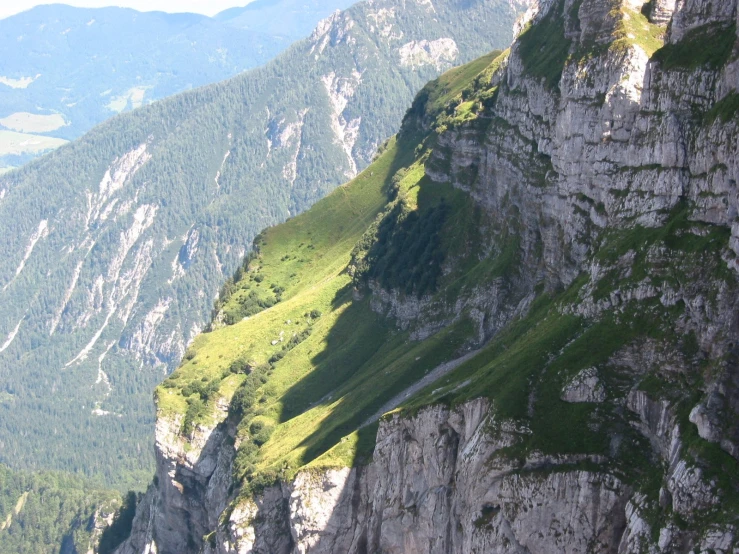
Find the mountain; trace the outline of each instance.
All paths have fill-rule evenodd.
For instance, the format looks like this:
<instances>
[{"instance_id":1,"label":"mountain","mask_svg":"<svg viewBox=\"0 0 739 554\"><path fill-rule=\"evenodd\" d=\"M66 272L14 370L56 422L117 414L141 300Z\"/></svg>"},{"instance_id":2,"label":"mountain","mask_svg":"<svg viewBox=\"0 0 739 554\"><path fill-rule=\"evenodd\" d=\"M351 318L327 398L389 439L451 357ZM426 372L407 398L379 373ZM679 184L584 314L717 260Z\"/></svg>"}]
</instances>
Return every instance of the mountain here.
<instances>
[{"instance_id":1,"label":"mountain","mask_svg":"<svg viewBox=\"0 0 739 554\"><path fill-rule=\"evenodd\" d=\"M542 4L507 52L491 54L449 72L425 87L411 105L399 134L384 145L370 167L304 213L259 235L234 282L224 288L211 331L197 337L177 370L155 391L157 476L138 508L131 536L118 553L269 552L577 553L735 552L739 544L739 219L739 118L737 2L653 2L639 7L627 0L556 0ZM277 294L283 301L266 309L243 311Z\"/></svg>"},{"instance_id":2,"label":"mountain","mask_svg":"<svg viewBox=\"0 0 739 554\"><path fill-rule=\"evenodd\" d=\"M360 4L321 23L311 37L292 46L272 62L230 80L160 101L106 121L77 141L0 178L0 446L0 460L14 468L72 470L121 486L147 482L153 465L146 442L154 426L150 392L180 361L188 343L207 325L220 286L238 267L259 230L298 214L369 163L378 145L395 132L415 92L446 68L507 43L520 6L497 0L445 0L433 4L385 0ZM247 317L252 311L281 301L278 290L268 297L245 301L243 311L226 313L226 319Z\"/></svg>"},{"instance_id":3,"label":"mountain","mask_svg":"<svg viewBox=\"0 0 739 554\"><path fill-rule=\"evenodd\" d=\"M4 53L0 62L0 168L18 166L42 153L80 136L97 124L117 114L182 91L222 80L265 63L296 40L306 37L318 22L334 10L349 5L346 1L322 2L321 6L301 4L299 12L292 0L271 0L253 8L234 22L224 13L216 19L189 13L138 12L134 10L114 7L95 9L77 8L60 4L42 5L0 21L0 48ZM278 19L278 13L294 14Z\"/></svg>"},{"instance_id":4,"label":"mountain","mask_svg":"<svg viewBox=\"0 0 739 554\"><path fill-rule=\"evenodd\" d=\"M322 0L256 0L243 7L238 7L225 10L214 17L217 21L226 22L230 25L240 28L269 34L278 37L284 37L294 41L308 36L313 30L318 19L328 18L335 10L348 8L353 2L349 0L337 0L327 3Z\"/></svg>"}]
</instances>

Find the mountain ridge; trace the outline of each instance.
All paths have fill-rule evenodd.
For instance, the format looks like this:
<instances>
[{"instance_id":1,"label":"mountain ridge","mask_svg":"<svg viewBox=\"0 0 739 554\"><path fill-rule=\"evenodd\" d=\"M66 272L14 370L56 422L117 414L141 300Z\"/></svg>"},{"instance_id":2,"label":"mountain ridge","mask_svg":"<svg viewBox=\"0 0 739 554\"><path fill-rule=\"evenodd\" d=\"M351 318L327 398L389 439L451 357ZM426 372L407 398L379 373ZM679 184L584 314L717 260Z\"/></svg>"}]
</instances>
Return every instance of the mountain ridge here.
<instances>
[{"instance_id":1,"label":"mountain ridge","mask_svg":"<svg viewBox=\"0 0 739 554\"><path fill-rule=\"evenodd\" d=\"M306 19L306 14L318 14L320 20L329 17L334 11L346 9L353 3L348 0L327 5L316 0L310 2L276 2L272 0L256 0L244 6L228 9L214 16L214 20L227 21L234 26L252 30L256 29L280 36L286 35L298 39L305 37L313 31L315 24ZM285 32L284 27L287 23L290 32Z\"/></svg>"},{"instance_id":2,"label":"mountain ridge","mask_svg":"<svg viewBox=\"0 0 739 554\"><path fill-rule=\"evenodd\" d=\"M0 63L0 126L0 167L16 167L59 145L61 141L74 140L97 124L117 114L182 91L220 81L267 62L295 41L304 38L320 20L334 9L347 6L347 1L342 0L322 6L304 7L300 23L284 18L278 22L276 16L256 7L250 11L254 29L232 24L228 17L214 18L199 14L154 12L141 12L128 8L82 8L59 4L38 6L0 21L0 42L8 53ZM273 11L286 10L288 2L282 0L273 7ZM25 137L15 137L11 132L21 132Z\"/></svg>"}]
</instances>

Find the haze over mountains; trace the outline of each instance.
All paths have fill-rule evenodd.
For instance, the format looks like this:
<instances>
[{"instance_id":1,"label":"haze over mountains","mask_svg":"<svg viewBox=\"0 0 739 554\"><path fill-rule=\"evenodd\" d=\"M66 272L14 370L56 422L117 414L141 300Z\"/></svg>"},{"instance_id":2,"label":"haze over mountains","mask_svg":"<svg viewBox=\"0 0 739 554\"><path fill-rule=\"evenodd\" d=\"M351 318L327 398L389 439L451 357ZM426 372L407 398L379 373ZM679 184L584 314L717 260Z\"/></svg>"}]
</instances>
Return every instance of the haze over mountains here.
<instances>
[{"instance_id":1,"label":"haze over mountains","mask_svg":"<svg viewBox=\"0 0 739 554\"><path fill-rule=\"evenodd\" d=\"M415 92L441 71L511 41L513 23L525 6L498 0L411 2L383 0L361 3L322 22L309 38L295 44L272 62L230 80L165 99L105 122L77 141L0 178L0 362L0 461L16 467L65 469L101 477L110 483L142 483L152 469L146 441L152 430L151 390L180 360L188 343L207 325L217 290L241 263L254 236L264 228L299 213L366 166L384 140L395 132ZM240 316L280 300L278 290L267 299L246 299Z\"/></svg>"},{"instance_id":2,"label":"haze over mountains","mask_svg":"<svg viewBox=\"0 0 739 554\"><path fill-rule=\"evenodd\" d=\"M188 13L139 12L131 9L114 7L94 9L73 7L60 4L42 5L22 13L0 20L0 140L0 168L16 167L40 154L78 137L95 125L112 116L184 90L216 82L267 62L295 41L307 36L319 20L350 4L350 0L329 0L318 2L296 2L292 0L258 0L245 7L228 10L214 17Z\"/></svg>"}]
</instances>

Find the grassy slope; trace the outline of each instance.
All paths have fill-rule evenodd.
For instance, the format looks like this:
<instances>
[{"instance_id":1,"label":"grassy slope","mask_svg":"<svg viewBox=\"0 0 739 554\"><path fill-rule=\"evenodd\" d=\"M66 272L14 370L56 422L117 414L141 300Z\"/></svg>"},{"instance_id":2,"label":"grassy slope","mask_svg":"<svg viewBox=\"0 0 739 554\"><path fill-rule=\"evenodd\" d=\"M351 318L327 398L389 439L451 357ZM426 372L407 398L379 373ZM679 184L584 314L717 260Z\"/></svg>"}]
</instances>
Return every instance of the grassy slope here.
<instances>
[{"instance_id":1,"label":"grassy slope","mask_svg":"<svg viewBox=\"0 0 739 554\"><path fill-rule=\"evenodd\" d=\"M179 388L191 380L220 379L234 359L246 356L252 366L262 364L278 351L294 332L311 326L312 334L275 363L269 379L259 391L258 405L249 421L277 427L260 452L259 468L289 467L295 469L317 458L354 431L385 402L440 363L453 357L470 331L464 322L421 343L409 343L407 335L392 328L392 324L370 310L367 300L352 300L352 279L346 270L354 245L387 203L387 187L395 170L413 161L413 150L406 145L400 148L393 140L386 152L364 173L305 214L265 232L259 240L260 254L249 273L265 276L259 284L247 277L241 284L256 288L266 287L268 283L279 283L286 289L281 303L243 321L200 336L192 347L195 353L157 392L160 411L185 413L188 405ZM229 374L220 384L219 394L229 396L245 376ZM352 447L337 458L336 451L319 463L351 464L356 453ZM323 314L318 318L305 317L314 309ZM249 437L249 425L242 425L242 436ZM375 441L371 427L364 436ZM358 434L348 440L350 445L358 440ZM284 340L273 345L282 336Z\"/></svg>"},{"instance_id":2,"label":"grassy slope","mask_svg":"<svg viewBox=\"0 0 739 554\"><path fill-rule=\"evenodd\" d=\"M433 116L445 109L451 103L481 74L485 72L502 53L498 51L494 51L469 63L450 70L437 79L428 84L424 89L430 100L427 105L426 110L429 115Z\"/></svg>"},{"instance_id":3,"label":"grassy slope","mask_svg":"<svg viewBox=\"0 0 739 554\"><path fill-rule=\"evenodd\" d=\"M253 368L263 366L278 352L285 356L273 363L258 391L253 405L242 419L238 435L247 442L263 428L272 430L254 462L259 472L305 466L352 464L357 456L373 446L375 426L357 430L383 404L439 364L454 357L473 331L466 318L423 342L409 342L407 334L394 328L393 323L371 311L367 300L355 295L355 283L348 269L355 245L385 211L395 195L405 211L425 212L444 202L453 207L447 223L456 232L444 238L445 248L452 248L457 235L471 232L464 220L473 204L462 193L447 185L434 185L425 179L422 165L429 137L417 136L391 140L376 161L359 176L298 217L262 233L255 241L258 251L224 303L223 312L234 311L251 292L262 298L274 298L273 290L280 290L281 302L234 324L199 335L182 365L155 393L160 414L188 414L188 399L183 395L192 391L192 386L217 386L217 393L205 396L209 407L221 396L228 398L248 379L243 373L233 373L228 370L237 359ZM437 106L439 97L452 98L490 65L497 53L446 74L440 81L431 83L428 99ZM291 338L310 328L309 336L288 350L282 350ZM207 423L213 410L209 408L195 415L195 423ZM392 191L393 177L401 170L395 184L398 190ZM188 398L191 405L197 392Z\"/></svg>"}]
</instances>

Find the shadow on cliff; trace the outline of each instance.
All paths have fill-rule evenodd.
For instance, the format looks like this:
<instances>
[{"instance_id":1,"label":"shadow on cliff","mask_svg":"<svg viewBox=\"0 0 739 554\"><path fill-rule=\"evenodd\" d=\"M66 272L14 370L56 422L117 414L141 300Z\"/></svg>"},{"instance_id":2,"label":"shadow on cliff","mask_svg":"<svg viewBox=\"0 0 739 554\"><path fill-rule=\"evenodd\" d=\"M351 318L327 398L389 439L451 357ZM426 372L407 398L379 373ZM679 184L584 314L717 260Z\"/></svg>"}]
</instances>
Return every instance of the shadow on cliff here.
<instances>
[{"instance_id":1,"label":"shadow on cliff","mask_svg":"<svg viewBox=\"0 0 739 554\"><path fill-rule=\"evenodd\" d=\"M362 425L388 400L381 390L391 385L393 377L383 377L378 370L391 360L382 361L382 355L387 356L389 343L398 346L403 343L391 321L371 309L368 295L361 294L351 281L336 293L332 301L332 310L341 312L326 336L322 349L311 356L312 371L293 384L282 396L282 411L279 418L280 424L291 420L318 406L330 407L331 415L321 420L320 424L301 441L299 447L305 448L302 463L306 464L323 454L356 430L359 436L355 455L348 462L354 464L371 455L374 445L377 425ZM408 132L405 136L401 135L398 153L392 163L383 187L390 201L393 194L393 176L402 168L407 167L416 160L415 150L424 137L420 134ZM357 395L357 391L368 386L374 379L380 394Z\"/></svg>"},{"instance_id":2,"label":"shadow on cliff","mask_svg":"<svg viewBox=\"0 0 739 554\"><path fill-rule=\"evenodd\" d=\"M317 428L311 430L299 445L305 449L302 464L308 463L334 446L343 438L355 431L359 432L357 453L361 458L373 450L374 434L366 430L369 420L391 399L415 383L440 363L447 362L457 349L458 337L449 337L411 357L406 355L416 344L410 344L408 332L399 330L395 319L373 309L369 287L351 280L332 298L332 310L339 314L326 336L320 351L309 354L313 369L292 385L282 396L281 424L300 417L311 409L321 406L331 413L322 418ZM453 224L454 219L480 218L469 203L449 198L457 194L449 185L439 185L424 177L419 181L416 202L418 208L400 220L393 209L381 223L376 244L369 249L370 266L380 268L374 273L368 273L368 278L382 282L385 289L404 291L410 298L429 290L436 290L446 252L439 235L446 231L445 223ZM406 155L407 160L402 160L390 174L394 174L398 167L407 166L413 156ZM393 184L390 177L386 186Z\"/></svg>"},{"instance_id":3,"label":"shadow on cliff","mask_svg":"<svg viewBox=\"0 0 739 554\"><path fill-rule=\"evenodd\" d=\"M138 495L133 491L129 491L123 500L121 507L116 513L112 523L103 530L98 547L98 554L111 554L130 536L137 506L143 495Z\"/></svg>"},{"instance_id":4,"label":"shadow on cliff","mask_svg":"<svg viewBox=\"0 0 739 554\"><path fill-rule=\"evenodd\" d=\"M352 286L348 285L337 293L333 303L344 310L326 337L324 349L311 358L314 369L291 387L282 397L283 408L280 420L281 424L319 406L331 406L331 416L323 419L318 428L303 439L299 446L306 448L303 463L307 463L324 453L346 436L359 428L383 403L383 396L369 402L364 401L348 404L347 396L352 394L352 383L359 387L372 377L366 370L382 347L392 337L389 324L370 309L368 300L352 301ZM374 433L362 429L360 433L361 444L366 447L368 441L374 443ZM368 433L373 435L370 440Z\"/></svg>"},{"instance_id":5,"label":"shadow on cliff","mask_svg":"<svg viewBox=\"0 0 739 554\"><path fill-rule=\"evenodd\" d=\"M368 494L366 477L375 448L379 422L371 420L389 400L421 378L441 361L449 361L445 356L456 348L455 340L446 341L434 356L412 356L403 362L397 363L413 346L408 344L408 334L397 329L394 320L372 309L368 292L363 294L350 283L336 293L331 306L340 313L327 335L321 351L311 356L312 371L296 382L282 395L282 411L279 419L280 423L297 420L312 409L323 408L329 412L316 423L306 418L306 427L296 425L303 432L308 431L296 448L304 450L299 465L305 465L327 453L326 468L346 466L353 469L345 480L326 476L322 486L325 491L334 490L328 495L334 502L326 521L317 522L322 529L306 529L317 541L311 544L310 551L316 553L351 552L355 554L366 554L377 541L380 523L369 513L364 513L360 499ZM418 199L419 206L434 206L438 201L439 192L430 181L424 179ZM307 537L297 537L298 541Z\"/></svg>"},{"instance_id":6,"label":"shadow on cliff","mask_svg":"<svg viewBox=\"0 0 739 554\"><path fill-rule=\"evenodd\" d=\"M336 446L340 452L331 459L341 458L339 465L355 468L345 487L339 494L339 503L352 502L353 489L349 484L358 482L356 476L371 459L378 428L377 424L363 425L383 404L384 397L380 396L368 402L366 398L354 403L349 398L354 388L364 385L375 376L366 370L372 365L377 366L376 356L393 336L392 323L371 310L368 298L361 298L351 283L338 290L331 301L332 311L339 312L318 351L308 353L313 370L294 383L281 397L282 409L277 422L283 423L300 417L316 407L330 407L331 412L329 416L299 427L299 432L305 435L296 447L304 450L299 465L311 462ZM290 528L289 497L285 495L284 486L278 484L264 489L260 497L259 512L254 520L256 537L253 551L274 554L288 554L295 547ZM390 200L392 192L392 179L398 170L411 164L415 158L414 148L421 142L418 135L403 138L382 189ZM310 551L341 552L331 547L322 546L326 538L322 537ZM340 513L330 513L328 525L340 525L346 518ZM344 438L356 432L351 448L343 448ZM270 522L279 529L280 540L265 526Z\"/></svg>"}]
</instances>

